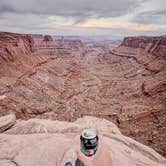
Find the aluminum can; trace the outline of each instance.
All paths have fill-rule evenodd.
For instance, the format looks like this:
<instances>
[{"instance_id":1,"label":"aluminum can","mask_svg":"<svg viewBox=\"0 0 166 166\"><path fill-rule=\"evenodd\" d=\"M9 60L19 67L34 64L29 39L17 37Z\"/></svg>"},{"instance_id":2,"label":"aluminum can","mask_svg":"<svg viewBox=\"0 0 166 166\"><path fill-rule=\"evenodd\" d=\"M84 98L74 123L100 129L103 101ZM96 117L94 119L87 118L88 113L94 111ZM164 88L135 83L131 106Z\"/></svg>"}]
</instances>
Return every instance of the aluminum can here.
<instances>
[{"instance_id":1,"label":"aluminum can","mask_svg":"<svg viewBox=\"0 0 166 166\"><path fill-rule=\"evenodd\" d=\"M93 129L85 129L84 131L83 129L81 136L80 135L81 145L81 152L85 155L89 157L94 155L96 152L98 148L98 143L99 137L98 139L98 134L97 130Z\"/></svg>"}]
</instances>

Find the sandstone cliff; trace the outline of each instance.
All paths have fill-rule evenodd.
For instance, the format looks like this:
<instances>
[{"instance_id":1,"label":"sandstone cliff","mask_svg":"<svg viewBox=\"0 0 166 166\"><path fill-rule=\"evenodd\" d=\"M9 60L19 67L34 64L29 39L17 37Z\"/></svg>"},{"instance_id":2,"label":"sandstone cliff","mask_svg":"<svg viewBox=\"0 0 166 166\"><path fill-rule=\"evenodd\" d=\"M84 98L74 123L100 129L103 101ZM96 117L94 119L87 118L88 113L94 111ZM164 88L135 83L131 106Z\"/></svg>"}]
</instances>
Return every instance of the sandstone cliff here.
<instances>
[{"instance_id":1,"label":"sandstone cliff","mask_svg":"<svg viewBox=\"0 0 166 166\"><path fill-rule=\"evenodd\" d=\"M4 61L5 62L15 61L16 58L20 58L18 57L26 54L30 54L34 52L35 51L34 42L31 36L27 35L14 34L10 33L1 32L0 35L0 63L1 65Z\"/></svg>"},{"instance_id":2,"label":"sandstone cliff","mask_svg":"<svg viewBox=\"0 0 166 166\"><path fill-rule=\"evenodd\" d=\"M30 75L34 73L35 73L35 66L37 66L44 62L50 58L46 55L41 54L43 53L38 54L33 38L29 35L18 34L5 32L0 32L0 95L10 91L20 79L26 75Z\"/></svg>"},{"instance_id":3,"label":"sandstone cliff","mask_svg":"<svg viewBox=\"0 0 166 166\"><path fill-rule=\"evenodd\" d=\"M166 59L166 36L152 37L148 37L144 36L140 37L139 36L137 37L128 37L124 38L124 39L121 44L121 46L123 46L135 48L140 48L145 49L148 53L152 53L151 54L161 58L161 57Z\"/></svg>"}]
</instances>

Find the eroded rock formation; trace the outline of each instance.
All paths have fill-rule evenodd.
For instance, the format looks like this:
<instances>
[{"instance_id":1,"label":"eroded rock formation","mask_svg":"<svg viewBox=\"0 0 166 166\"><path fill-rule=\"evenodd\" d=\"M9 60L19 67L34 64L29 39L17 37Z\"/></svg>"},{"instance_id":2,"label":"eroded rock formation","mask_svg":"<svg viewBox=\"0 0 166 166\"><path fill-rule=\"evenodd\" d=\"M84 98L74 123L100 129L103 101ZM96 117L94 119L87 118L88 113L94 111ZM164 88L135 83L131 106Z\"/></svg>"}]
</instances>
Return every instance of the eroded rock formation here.
<instances>
[{"instance_id":1,"label":"eroded rock formation","mask_svg":"<svg viewBox=\"0 0 166 166\"><path fill-rule=\"evenodd\" d=\"M10 62L13 61L21 55L30 54L35 51L34 43L33 38L27 35L13 34L7 33L3 32L5 33L0 33L0 63L6 62Z\"/></svg>"},{"instance_id":2,"label":"eroded rock formation","mask_svg":"<svg viewBox=\"0 0 166 166\"><path fill-rule=\"evenodd\" d=\"M43 41L44 42L48 43L46 42L52 42L53 40L53 38L49 35L45 35Z\"/></svg>"},{"instance_id":3,"label":"eroded rock formation","mask_svg":"<svg viewBox=\"0 0 166 166\"><path fill-rule=\"evenodd\" d=\"M128 37L124 38L123 42L120 44L123 46L131 47L136 48L140 48L145 49L145 50L153 55L154 55L161 58L162 57L166 59L166 36L152 37L148 37L144 36L140 37L139 36L137 37Z\"/></svg>"}]
</instances>

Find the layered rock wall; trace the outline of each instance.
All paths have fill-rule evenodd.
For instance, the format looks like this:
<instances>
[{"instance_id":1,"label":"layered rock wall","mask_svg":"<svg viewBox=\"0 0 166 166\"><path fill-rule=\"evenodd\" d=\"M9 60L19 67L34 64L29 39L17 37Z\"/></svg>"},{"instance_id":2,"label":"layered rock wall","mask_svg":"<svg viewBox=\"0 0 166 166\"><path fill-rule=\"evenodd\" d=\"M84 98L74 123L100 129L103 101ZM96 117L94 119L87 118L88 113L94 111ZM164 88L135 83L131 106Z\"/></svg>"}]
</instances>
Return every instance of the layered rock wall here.
<instances>
[{"instance_id":1,"label":"layered rock wall","mask_svg":"<svg viewBox=\"0 0 166 166\"><path fill-rule=\"evenodd\" d=\"M154 54L152 55L159 56L165 58L166 58L166 36L156 37L149 37L144 36L140 37L128 37L124 38L124 39L121 44L123 46L135 48L140 48L144 49L149 53Z\"/></svg>"},{"instance_id":2,"label":"layered rock wall","mask_svg":"<svg viewBox=\"0 0 166 166\"><path fill-rule=\"evenodd\" d=\"M28 35L13 34L2 32L0 34L0 64L1 64L5 62L16 61L14 60L20 56L27 54L33 53L35 51L34 42L32 37Z\"/></svg>"}]
</instances>

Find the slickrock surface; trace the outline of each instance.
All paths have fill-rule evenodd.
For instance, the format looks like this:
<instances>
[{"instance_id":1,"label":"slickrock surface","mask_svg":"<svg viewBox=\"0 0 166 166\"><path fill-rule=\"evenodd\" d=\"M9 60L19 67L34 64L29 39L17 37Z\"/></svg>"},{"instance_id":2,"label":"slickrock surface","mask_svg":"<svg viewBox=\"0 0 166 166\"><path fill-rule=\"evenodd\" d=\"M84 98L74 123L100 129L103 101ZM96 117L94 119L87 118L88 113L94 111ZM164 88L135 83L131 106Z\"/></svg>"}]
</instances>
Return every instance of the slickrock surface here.
<instances>
[{"instance_id":1,"label":"slickrock surface","mask_svg":"<svg viewBox=\"0 0 166 166\"><path fill-rule=\"evenodd\" d=\"M55 121L39 119L32 119L25 121L22 120L17 122L11 129L7 130L4 134L0 134L0 165L3 166L64 166L67 161L74 163L77 157L74 149L79 148L79 137L82 130L86 128L95 128L99 131L99 135L103 137L103 141L108 147L114 166L131 166L135 165L144 166L165 166L166 162L166 159L165 159L153 150L146 146L139 143L128 137L123 136L119 130L116 125L106 120L92 117L85 117L77 120L73 123L59 121Z\"/></svg>"},{"instance_id":2,"label":"slickrock surface","mask_svg":"<svg viewBox=\"0 0 166 166\"><path fill-rule=\"evenodd\" d=\"M9 44L15 51L18 50L12 62L0 59L0 115L4 115L10 112L15 112L18 119L43 118L47 119L73 121L86 115L104 118L117 124L122 133L135 139L153 148L161 154L166 156L166 82L165 37L158 37L154 38L144 37L146 47L137 46L143 39L138 37L125 39L119 47L112 49L110 42L94 43L84 43L79 40L68 40L64 39L42 45L39 41L34 44L27 42L32 40L29 36L6 33L0 33L4 37L0 38L2 55L6 57L10 57L10 53L5 51ZM17 46L9 43L17 43L18 40L24 44ZM32 47L35 51L30 51ZM22 55L22 50L25 50ZM151 44L148 44L149 40Z\"/></svg>"}]
</instances>

